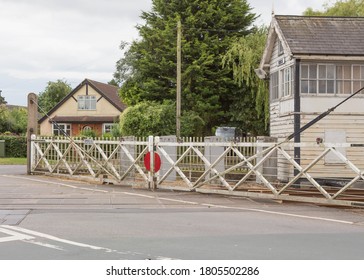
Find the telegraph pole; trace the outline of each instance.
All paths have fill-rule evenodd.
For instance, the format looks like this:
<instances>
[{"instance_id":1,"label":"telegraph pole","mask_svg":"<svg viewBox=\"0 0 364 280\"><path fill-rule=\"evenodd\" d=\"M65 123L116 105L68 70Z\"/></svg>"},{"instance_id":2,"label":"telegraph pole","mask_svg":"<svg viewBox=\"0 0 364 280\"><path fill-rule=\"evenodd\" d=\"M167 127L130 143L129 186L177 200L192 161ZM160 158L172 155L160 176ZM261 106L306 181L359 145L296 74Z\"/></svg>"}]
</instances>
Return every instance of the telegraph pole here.
<instances>
[{"instance_id":1,"label":"telegraph pole","mask_svg":"<svg viewBox=\"0 0 364 280\"><path fill-rule=\"evenodd\" d=\"M181 125L180 120L181 122L181 37L182 33L181 28L181 21L182 20L178 19L177 28L177 77L176 84L177 82L176 94L176 136L178 140L180 137Z\"/></svg>"}]
</instances>

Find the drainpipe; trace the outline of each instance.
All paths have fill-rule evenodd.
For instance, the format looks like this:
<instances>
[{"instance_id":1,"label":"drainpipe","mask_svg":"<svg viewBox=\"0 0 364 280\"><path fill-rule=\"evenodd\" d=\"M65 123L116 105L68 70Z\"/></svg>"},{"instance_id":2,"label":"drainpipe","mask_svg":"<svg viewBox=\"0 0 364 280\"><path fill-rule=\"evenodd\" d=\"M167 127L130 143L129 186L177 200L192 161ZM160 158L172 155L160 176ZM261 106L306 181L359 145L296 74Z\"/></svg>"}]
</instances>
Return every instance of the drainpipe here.
<instances>
[{"instance_id":1,"label":"drainpipe","mask_svg":"<svg viewBox=\"0 0 364 280\"><path fill-rule=\"evenodd\" d=\"M295 62L295 70L294 91L294 143L300 143L301 141L300 132L301 122L300 113L301 109L300 90L300 59L296 59ZM294 158L296 162L300 165L300 161L301 155L300 147L295 147L294 150ZM294 173L295 177L298 173L298 170L294 168Z\"/></svg>"}]
</instances>

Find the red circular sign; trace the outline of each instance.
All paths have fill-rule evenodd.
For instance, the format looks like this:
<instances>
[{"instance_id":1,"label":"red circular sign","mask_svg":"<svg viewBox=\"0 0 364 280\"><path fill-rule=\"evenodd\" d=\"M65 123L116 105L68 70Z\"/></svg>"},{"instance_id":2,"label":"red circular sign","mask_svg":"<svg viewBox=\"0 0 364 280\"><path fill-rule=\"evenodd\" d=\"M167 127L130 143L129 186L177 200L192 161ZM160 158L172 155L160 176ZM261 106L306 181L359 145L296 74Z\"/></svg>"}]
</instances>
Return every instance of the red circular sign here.
<instances>
[{"instance_id":1,"label":"red circular sign","mask_svg":"<svg viewBox=\"0 0 364 280\"><path fill-rule=\"evenodd\" d=\"M161 159L158 153L154 152L154 172L158 172L160 170L161 166ZM150 163L151 161L151 153L149 152L145 155L144 160L144 164L147 170L150 171L151 169Z\"/></svg>"}]
</instances>

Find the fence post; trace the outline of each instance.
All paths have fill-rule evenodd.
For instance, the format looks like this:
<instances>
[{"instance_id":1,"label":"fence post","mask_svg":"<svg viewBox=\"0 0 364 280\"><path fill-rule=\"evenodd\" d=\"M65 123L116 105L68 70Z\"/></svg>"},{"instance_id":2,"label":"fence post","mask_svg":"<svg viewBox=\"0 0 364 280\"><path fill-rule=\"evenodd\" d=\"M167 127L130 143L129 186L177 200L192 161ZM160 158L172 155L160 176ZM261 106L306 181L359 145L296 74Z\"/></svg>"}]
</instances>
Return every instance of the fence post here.
<instances>
[{"instance_id":1,"label":"fence post","mask_svg":"<svg viewBox=\"0 0 364 280\"><path fill-rule=\"evenodd\" d=\"M155 180L154 163L154 136L149 136L148 139L148 151L150 154L150 169L148 173L148 188L151 189L155 189Z\"/></svg>"},{"instance_id":2,"label":"fence post","mask_svg":"<svg viewBox=\"0 0 364 280\"><path fill-rule=\"evenodd\" d=\"M31 154L32 136L33 134L37 135L38 131L38 110L37 106L38 102L38 96L34 93L29 93L28 96L28 101L27 105L28 111L27 134L27 174L31 174L31 169L32 159L31 161L33 155Z\"/></svg>"}]
</instances>

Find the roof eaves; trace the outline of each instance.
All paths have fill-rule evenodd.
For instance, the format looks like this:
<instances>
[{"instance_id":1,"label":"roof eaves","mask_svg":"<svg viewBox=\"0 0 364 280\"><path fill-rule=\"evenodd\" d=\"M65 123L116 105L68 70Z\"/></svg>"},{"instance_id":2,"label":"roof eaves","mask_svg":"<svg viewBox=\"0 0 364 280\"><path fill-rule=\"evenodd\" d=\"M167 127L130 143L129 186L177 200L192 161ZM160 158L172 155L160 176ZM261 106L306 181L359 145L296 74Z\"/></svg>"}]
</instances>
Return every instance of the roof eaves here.
<instances>
[{"instance_id":1,"label":"roof eaves","mask_svg":"<svg viewBox=\"0 0 364 280\"><path fill-rule=\"evenodd\" d=\"M84 82L88 79L86 79L81 83L67 95L49 111L40 119L39 119L38 123L40 124L45 120L54 112L60 107L80 89L84 84Z\"/></svg>"},{"instance_id":2,"label":"roof eaves","mask_svg":"<svg viewBox=\"0 0 364 280\"><path fill-rule=\"evenodd\" d=\"M126 108L123 108L117 104L104 92L97 86L96 81L88 80L88 79L86 80L90 83L88 84L101 95L111 104L120 111L122 111ZM117 92L117 87L115 87L116 89ZM111 88L111 85L110 86Z\"/></svg>"}]
</instances>

